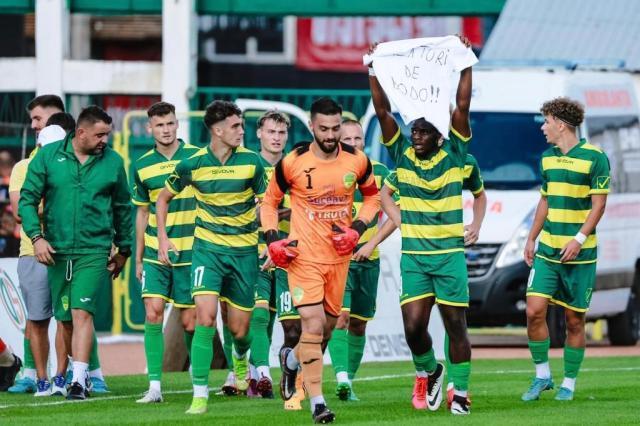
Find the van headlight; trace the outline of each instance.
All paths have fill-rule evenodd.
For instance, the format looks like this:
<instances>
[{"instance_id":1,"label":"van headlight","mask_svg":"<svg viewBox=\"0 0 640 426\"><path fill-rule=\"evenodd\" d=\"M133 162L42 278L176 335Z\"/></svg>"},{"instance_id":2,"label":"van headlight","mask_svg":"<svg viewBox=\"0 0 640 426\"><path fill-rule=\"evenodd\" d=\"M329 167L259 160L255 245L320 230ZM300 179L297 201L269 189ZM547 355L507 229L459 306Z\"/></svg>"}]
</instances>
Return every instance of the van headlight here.
<instances>
[{"instance_id":1,"label":"van headlight","mask_svg":"<svg viewBox=\"0 0 640 426\"><path fill-rule=\"evenodd\" d=\"M496 268L500 268L510 266L518 263L519 262L524 262L524 258L523 254L535 213L535 209L533 209L518 227L511 238L503 247L500 252L496 261Z\"/></svg>"}]
</instances>

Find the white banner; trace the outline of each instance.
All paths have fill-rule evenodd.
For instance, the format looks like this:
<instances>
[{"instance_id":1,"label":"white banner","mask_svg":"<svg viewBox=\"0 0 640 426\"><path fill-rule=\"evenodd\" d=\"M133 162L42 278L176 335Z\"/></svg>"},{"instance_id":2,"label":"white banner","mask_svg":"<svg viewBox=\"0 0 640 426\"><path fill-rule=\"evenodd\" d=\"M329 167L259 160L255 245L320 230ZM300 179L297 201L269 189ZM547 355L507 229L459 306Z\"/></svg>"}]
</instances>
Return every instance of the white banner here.
<instances>
[{"instance_id":1,"label":"white banner","mask_svg":"<svg viewBox=\"0 0 640 426\"><path fill-rule=\"evenodd\" d=\"M21 294L17 272L18 258L0 258L0 337L11 347L12 351L24 361L24 348L23 344L24 332L26 324L26 309L24 301ZM50 348L48 369L50 377L54 376L56 367L55 342L56 322L52 319L49 329Z\"/></svg>"}]
</instances>

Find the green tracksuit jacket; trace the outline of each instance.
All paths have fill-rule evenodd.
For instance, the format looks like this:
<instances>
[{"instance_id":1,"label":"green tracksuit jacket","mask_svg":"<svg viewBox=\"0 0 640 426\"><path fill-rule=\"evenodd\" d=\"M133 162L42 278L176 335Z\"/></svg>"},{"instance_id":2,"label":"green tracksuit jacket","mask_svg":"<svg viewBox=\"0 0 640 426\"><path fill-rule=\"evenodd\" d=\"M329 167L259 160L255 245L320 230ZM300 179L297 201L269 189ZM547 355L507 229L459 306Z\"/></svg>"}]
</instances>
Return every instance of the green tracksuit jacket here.
<instances>
[{"instance_id":1,"label":"green tracksuit jacket","mask_svg":"<svg viewBox=\"0 0 640 426\"><path fill-rule=\"evenodd\" d=\"M40 149L30 162L25 182L21 190L19 205L19 211L25 233L31 238L41 233L58 254L69 255L96 253L109 253L113 243L121 250L131 248L133 231L129 189L122 158L110 148L106 147L102 154L89 157L84 164L80 164L73 151L72 142L73 132L64 140L52 143ZM38 213L38 206L41 200L45 203L41 229Z\"/></svg>"}]
</instances>

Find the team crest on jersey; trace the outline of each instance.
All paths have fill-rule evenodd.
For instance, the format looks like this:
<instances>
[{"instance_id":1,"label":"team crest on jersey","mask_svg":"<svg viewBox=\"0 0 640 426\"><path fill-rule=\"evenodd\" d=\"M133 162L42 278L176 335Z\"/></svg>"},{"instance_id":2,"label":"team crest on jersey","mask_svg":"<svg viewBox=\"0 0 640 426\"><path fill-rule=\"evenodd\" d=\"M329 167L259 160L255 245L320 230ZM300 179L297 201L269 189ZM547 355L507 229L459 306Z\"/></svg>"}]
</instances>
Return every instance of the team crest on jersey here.
<instances>
[{"instance_id":1,"label":"team crest on jersey","mask_svg":"<svg viewBox=\"0 0 640 426\"><path fill-rule=\"evenodd\" d=\"M69 299L67 295L61 297L61 300L63 308L66 311L68 311L69 307Z\"/></svg>"},{"instance_id":2,"label":"team crest on jersey","mask_svg":"<svg viewBox=\"0 0 640 426\"><path fill-rule=\"evenodd\" d=\"M356 181L356 177L354 173L353 172L349 172L343 176L343 183L346 189L350 189L355 183Z\"/></svg>"},{"instance_id":3,"label":"team crest on jersey","mask_svg":"<svg viewBox=\"0 0 640 426\"><path fill-rule=\"evenodd\" d=\"M297 303L301 302L304 296L304 291L303 289L299 287L295 287L293 291L293 298L296 303Z\"/></svg>"},{"instance_id":4,"label":"team crest on jersey","mask_svg":"<svg viewBox=\"0 0 640 426\"><path fill-rule=\"evenodd\" d=\"M598 176L597 179L597 185L599 189L603 189L608 188L608 185L610 181L610 177L608 176Z\"/></svg>"}]
</instances>

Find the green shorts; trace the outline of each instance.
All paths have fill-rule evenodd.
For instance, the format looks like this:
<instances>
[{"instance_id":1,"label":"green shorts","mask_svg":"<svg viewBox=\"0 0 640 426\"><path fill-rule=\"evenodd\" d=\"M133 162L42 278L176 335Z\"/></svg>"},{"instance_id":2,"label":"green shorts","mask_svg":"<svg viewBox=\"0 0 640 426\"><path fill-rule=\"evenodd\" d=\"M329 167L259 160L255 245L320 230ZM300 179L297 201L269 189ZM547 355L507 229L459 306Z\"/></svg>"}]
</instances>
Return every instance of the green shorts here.
<instances>
[{"instance_id":1,"label":"green shorts","mask_svg":"<svg viewBox=\"0 0 640 426\"><path fill-rule=\"evenodd\" d=\"M286 270L277 267L275 271L276 281L276 304L278 319L281 320L300 319L300 316L293 303L288 284L288 278Z\"/></svg>"},{"instance_id":2,"label":"green shorts","mask_svg":"<svg viewBox=\"0 0 640 426\"><path fill-rule=\"evenodd\" d=\"M190 278L191 270L191 266L168 266L152 262L143 261L143 269L141 293L142 298L153 297L161 298L179 308L190 308L195 306L191 293L191 282Z\"/></svg>"},{"instance_id":3,"label":"green shorts","mask_svg":"<svg viewBox=\"0 0 640 426\"><path fill-rule=\"evenodd\" d=\"M247 254L224 254L201 249L193 251L191 271L191 293L194 298L200 294L214 294L219 296L219 300L228 303L235 308L247 311L252 311L254 304L254 290L258 276L258 252Z\"/></svg>"},{"instance_id":4,"label":"green shorts","mask_svg":"<svg viewBox=\"0 0 640 426\"><path fill-rule=\"evenodd\" d=\"M269 309L272 311L276 311L276 293L275 289L276 281L276 270L274 267L273 269L266 271L259 270L255 291L255 303L268 303Z\"/></svg>"},{"instance_id":5,"label":"green shorts","mask_svg":"<svg viewBox=\"0 0 640 426\"><path fill-rule=\"evenodd\" d=\"M59 321L72 321L71 309L80 309L95 314L98 301L96 300L100 287L110 285L110 277L107 268L108 255L104 254L62 255L54 255L55 264L48 267L48 278L51 291L54 316Z\"/></svg>"},{"instance_id":6,"label":"green shorts","mask_svg":"<svg viewBox=\"0 0 640 426\"><path fill-rule=\"evenodd\" d=\"M586 312L589 307L596 280L596 263L578 264L565 264L550 262L536 256L528 279L526 296L539 296L548 298L551 302L577 312Z\"/></svg>"},{"instance_id":7,"label":"green shorts","mask_svg":"<svg viewBox=\"0 0 640 426\"><path fill-rule=\"evenodd\" d=\"M400 300L400 306L415 300L435 296L437 303L454 306L468 307L469 299L468 279L466 261L464 252L460 251L451 253L423 255L402 253L401 262L402 289Z\"/></svg>"},{"instance_id":8,"label":"green shorts","mask_svg":"<svg viewBox=\"0 0 640 426\"><path fill-rule=\"evenodd\" d=\"M379 260L368 261L358 262L353 261L350 263L343 303L342 311L346 311L350 312L350 316L365 321L369 321L373 319L376 309L376 302L380 265Z\"/></svg>"}]
</instances>

